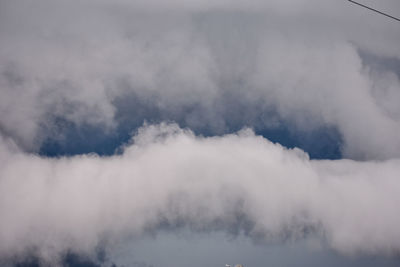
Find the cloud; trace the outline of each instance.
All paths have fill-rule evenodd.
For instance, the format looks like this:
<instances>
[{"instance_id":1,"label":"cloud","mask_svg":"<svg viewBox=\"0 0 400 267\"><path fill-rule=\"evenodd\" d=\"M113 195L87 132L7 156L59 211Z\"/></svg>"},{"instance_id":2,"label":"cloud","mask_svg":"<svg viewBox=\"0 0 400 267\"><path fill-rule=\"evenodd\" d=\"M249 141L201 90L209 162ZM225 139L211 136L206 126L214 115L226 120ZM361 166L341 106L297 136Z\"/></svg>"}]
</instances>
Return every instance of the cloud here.
<instances>
[{"instance_id":1,"label":"cloud","mask_svg":"<svg viewBox=\"0 0 400 267\"><path fill-rule=\"evenodd\" d=\"M397 69L372 69L360 55L360 48L368 55L398 61L400 57L398 46L399 27L395 23L379 16L365 12L344 1L229 1L167 1L85 1L79 4L62 1L55 2L42 0L33 4L28 1L2 2L0 37L1 41L0 58L0 81L2 93L0 104L0 127L2 134L13 138L26 151L38 151L48 137L61 142L65 139L65 129L59 126L60 120L73 124L78 130L89 125L109 134L128 125L126 132L134 130L149 116L156 121L178 121L181 125L215 134L231 132L245 126L272 129L279 123L309 132L322 127L336 128L342 137L342 151L345 157L356 159L386 159L399 156L400 111L396 101L400 87ZM395 11L398 6L396 1L385 1L386 7ZM131 104L123 99L135 99ZM245 107L245 112L235 111Z\"/></svg>"},{"instance_id":2,"label":"cloud","mask_svg":"<svg viewBox=\"0 0 400 267\"><path fill-rule=\"evenodd\" d=\"M0 256L8 257L34 251L43 259L55 263L60 255L66 251L93 254L98 244L107 240L109 245L128 236L136 237L162 229L177 229L188 227L194 232L235 230L257 240L279 240L303 238L312 232L325 240L328 246L343 253L360 253L385 254L398 253L400 248L398 227L400 220L397 210L397 201L399 194L399 160L379 162L357 162L349 160L327 161L309 160L307 154L298 149L287 150L278 144L274 144L248 130L220 137L196 137L191 131L182 129L175 125L160 124L141 127L131 144L126 146L122 155L107 157L92 155L56 158L44 158L11 149L3 139L1 149L0 188Z\"/></svg>"},{"instance_id":3,"label":"cloud","mask_svg":"<svg viewBox=\"0 0 400 267\"><path fill-rule=\"evenodd\" d=\"M78 4L67 1L0 1L0 254L0 258L34 254L50 264L56 264L69 253L95 255L97 246L105 242L111 246L120 239L140 236L159 231L188 228L195 232L225 231L234 234L243 233L254 240L281 240L302 238L310 233L318 235L332 248L343 253L391 254L399 252L399 217L396 206L399 193L400 119L400 49L400 29L396 23L343 1L313 0L289 1L186 1L178 0L124 1L82 1ZM287 149L256 134L286 128L299 140L302 134L315 138L316 147L321 144L317 133L329 131L340 145L341 154L349 160L323 161L310 160L307 154L298 148ZM109 156L90 154L53 158L36 155L49 141L73 148L74 139L87 140L87 146L97 146L93 139L114 140L108 145L118 149L117 139L136 131L132 140L120 149L121 153ZM378 3L364 2L395 14L399 7L397 0L390 0Z\"/></svg>"}]
</instances>

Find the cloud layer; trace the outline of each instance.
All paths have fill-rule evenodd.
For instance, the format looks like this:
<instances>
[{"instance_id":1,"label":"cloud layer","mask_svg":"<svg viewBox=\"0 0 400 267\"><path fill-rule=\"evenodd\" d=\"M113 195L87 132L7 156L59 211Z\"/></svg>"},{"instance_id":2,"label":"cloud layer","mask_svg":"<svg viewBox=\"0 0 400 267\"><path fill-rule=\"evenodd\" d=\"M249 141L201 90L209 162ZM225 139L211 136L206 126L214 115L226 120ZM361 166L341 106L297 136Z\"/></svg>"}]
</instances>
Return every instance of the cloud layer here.
<instances>
[{"instance_id":1,"label":"cloud layer","mask_svg":"<svg viewBox=\"0 0 400 267\"><path fill-rule=\"evenodd\" d=\"M400 249L398 224L400 220L397 210L397 201L400 194L399 173L399 160L360 163L348 160L334 161L310 161L305 153L297 149L288 150L246 130L230 135L206 138L194 136L191 132L172 125L144 126L134 138L134 143L126 147L122 155L110 157L100 157L92 155L53 159L24 154L9 147L8 143L2 140L0 178L0 212L2 219L0 223L0 255L5 257L33 251L53 264L63 252L93 253L100 242L107 240L110 244L128 236L138 236L161 229L188 227L194 231L234 231L231 233L244 233L255 240L280 240L302 238L310 234L318 234L332 249L351 254L357 252L384 254L398 253Z\"/></svg>"},{"instance_id":2,"label":"cloud layer","mask_svg":"<svg viewBox=\"0 0 400 267\"><path fill-rule=\"evenodd\" d=\"M309 0L236 1L137 0L98 1L86 0L75 3L63 0L0 1L0 259L33 254L50 264L57 264L64 254L93 254L100 243L112 245L122 239L167 230L187 228L195 232L224 231L234 234L244 234L256 241L298 239L314 233L332 249L345 253L396 254L400 249L400 219L396 207L400 193L400 46L400 26L392 21L354 6L347 1ZM287 128L293 138L301 139L303 134L324 151L322 139L334 142L346 160L311 161L307 153L297 148L291 149L272 143L259 134ZM119 151L110 156L88 154L54 158L38 155L50 142L68 147L79 146L78 138L86 146ZM400 14L399 0L375 1L364 2L394 15ZM124 144L133 131L133 139Z\"/></svg>"},{"instance_id":3,"label":"cloud layer","mask_svg":"<svg viewBox=\"0 0 400 267\"><path fill-rule=\"evenodd\" d=\"M89 125L110 134L119 129L129 132L141 125L144 119L156 121L178 121L181 125L212 134L220 134L235 131L245 126L263 129L273 129L282 124L308 132L323 127L336 128L342 137L342 152L346 157L361 159L384 159L400 156L399 68L373 68L360 54L399 62L399 27L393 22L357 8L345 1L249 1L221 2L195 1L115 1L84 1L80 4L42 0L33 4L28 1L2 2L0 37L1 77L0 128L3 134L13 138L24 150L37 151L48 137L63 142L69 124L78 129ZM398 11L397 1L387 1L385 8Z\"/></svg>"}]
</instances>

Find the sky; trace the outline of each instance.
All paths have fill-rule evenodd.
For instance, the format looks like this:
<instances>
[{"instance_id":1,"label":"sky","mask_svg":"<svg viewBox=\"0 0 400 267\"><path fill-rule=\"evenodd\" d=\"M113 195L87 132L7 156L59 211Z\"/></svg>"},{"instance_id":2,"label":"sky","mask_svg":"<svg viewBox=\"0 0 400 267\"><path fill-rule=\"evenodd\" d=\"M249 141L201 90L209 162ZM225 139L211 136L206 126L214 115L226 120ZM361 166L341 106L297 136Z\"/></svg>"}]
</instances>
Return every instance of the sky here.
<instances>
[{"instance_id":1,"label":"sky","mask_svg":"<svg viewBox=\"0 0 400 267\"><path fill-rule=\"evenodd\" d=\"M398 266L400 262L400 217L397 204L400 198L400 23L343 0L216 0L86 0L75 2L64 0L12 1L0 0L0 264L6 266L118 266L150 267L221 266L239 264L246 266ZM399 0L362 0L364 4L395 16L400 16Z\"/></svg>"}]
</instances>

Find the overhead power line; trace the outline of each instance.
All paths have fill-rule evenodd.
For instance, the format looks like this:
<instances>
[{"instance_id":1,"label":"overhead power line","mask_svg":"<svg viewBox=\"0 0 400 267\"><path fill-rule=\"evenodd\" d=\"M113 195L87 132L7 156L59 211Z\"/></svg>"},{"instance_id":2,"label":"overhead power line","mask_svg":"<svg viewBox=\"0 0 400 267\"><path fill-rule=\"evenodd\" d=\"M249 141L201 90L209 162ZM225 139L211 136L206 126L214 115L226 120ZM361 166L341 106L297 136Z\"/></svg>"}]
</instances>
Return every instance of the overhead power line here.
<instances>
[{"instance_id":1,"label":"overhead power line","mask_svg":"<svg viewBox=\"0 0 400 267\"><path fill-rule=\"evenodd\" d=\"M385 16L400 22L400 19L398 18L385 13L370 7L357 2L352 0L347 0L350 2L354 4L358 5L362 7L370 10Z\"/></svg>"}]
</instances>

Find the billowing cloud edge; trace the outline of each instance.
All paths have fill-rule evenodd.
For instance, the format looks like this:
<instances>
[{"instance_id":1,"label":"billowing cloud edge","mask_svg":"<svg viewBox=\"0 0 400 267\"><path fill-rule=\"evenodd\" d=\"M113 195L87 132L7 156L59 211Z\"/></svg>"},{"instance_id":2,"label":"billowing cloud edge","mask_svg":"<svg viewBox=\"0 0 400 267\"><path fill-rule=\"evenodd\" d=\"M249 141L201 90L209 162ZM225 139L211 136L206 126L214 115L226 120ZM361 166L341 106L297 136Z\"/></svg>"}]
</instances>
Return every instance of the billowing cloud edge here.
<instances>
[{"instance_id":1,"label":"billowing cloud edge","mask_svg":"<svg viewBox=\"0 0 400 267\"><path fill-rule=\"evenodd\" d=\"M364 253L391 255L400 251L399 230L400 216L396 210L400 193L399 170L399 160L360 162L350 160L324 161L310 160L307 154L298 149L287 149L253 133L249 128L236 133L219 137L206 137L196 136L189 130L180 128L174 124L161 123L156 125L146 125L140 128L130 144L125 146L121 155L102 157L92 154L69 157L47 158L19 151L11 142L2 138L0 148L0 256L4 258L20 255L33 251L45 261L56 263L62 254L68 251L91 254L105 239L109 245L128 236L132 238L156 231L187 227L195 232L224 231L235 233L243 233L255 240L279 240L304 238L310 233L318 235L331 248L345 254Z\"/></svg>"}]
</instances>

